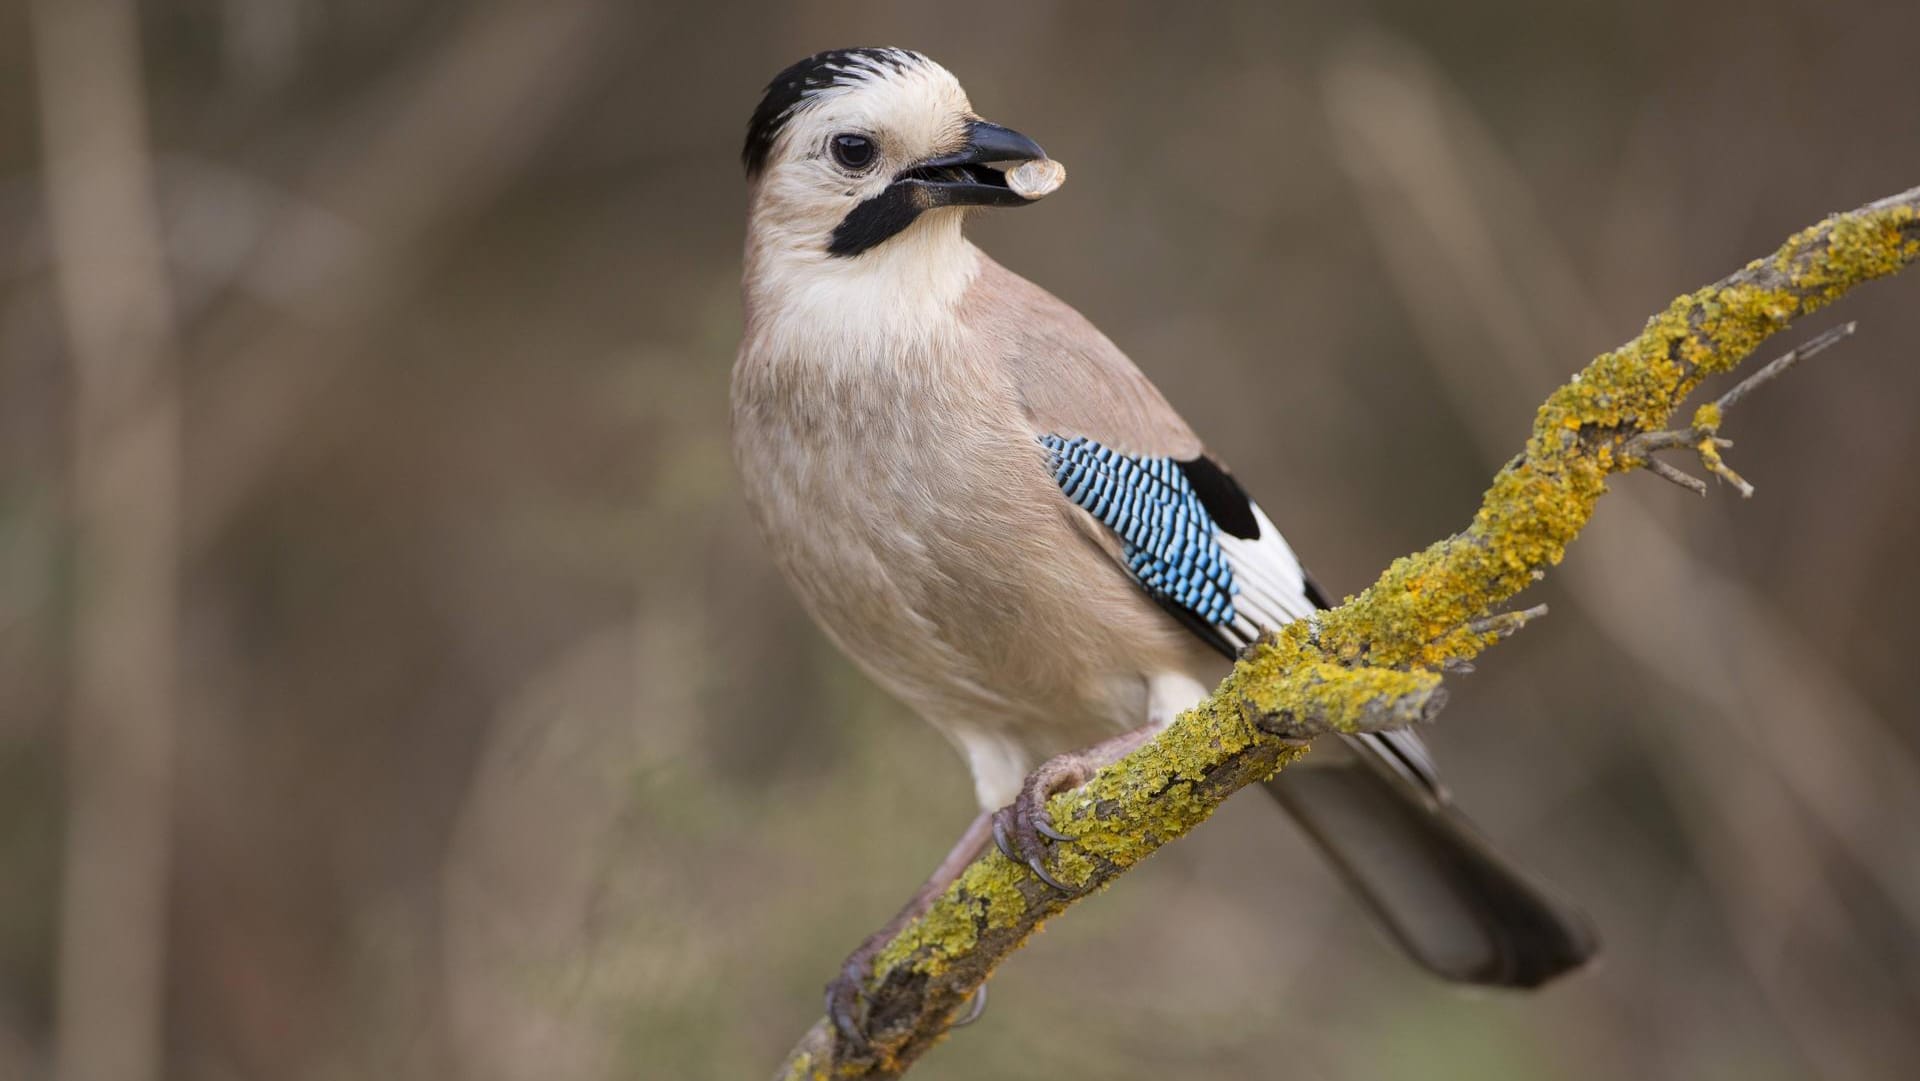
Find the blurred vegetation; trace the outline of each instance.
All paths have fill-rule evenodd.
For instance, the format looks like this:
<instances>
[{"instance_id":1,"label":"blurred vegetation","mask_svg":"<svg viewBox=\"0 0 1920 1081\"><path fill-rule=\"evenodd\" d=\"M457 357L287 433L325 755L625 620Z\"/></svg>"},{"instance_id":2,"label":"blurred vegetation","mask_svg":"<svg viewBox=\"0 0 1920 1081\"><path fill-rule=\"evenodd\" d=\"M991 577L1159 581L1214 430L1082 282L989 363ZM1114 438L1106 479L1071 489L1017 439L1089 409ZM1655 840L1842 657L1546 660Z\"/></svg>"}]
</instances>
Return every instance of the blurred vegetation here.
<instances>
[{"instance_id":1,"label":"blurred vegetation","mask_svg":"<svg viewBox=\"0 0 1920 1081\"><path fill-rule=\"evenodd\" d=\"M140 6L144 93L185 415L177 756L166 930L165 1077L722 1078L765 1074L812 1019L836 962L904 899L972 812L958 757L838 658L787 596L744 516L726 452L726 378L738 332L739 134L763 82L793 58L834 45L891 43L924 49L963 79L981 113L1035 135L1072 173L1046 205L974 229L991 253L1080 307L1137 359L1275 515L1329 590L1357 589L1391 558L1457 527L1547 389L1665 305L1826 213L1920 183L1909 70L1920 7L1855 2L1476 4L718 4L161 0ZM1907 688L1920 595L1914 283L1901 281L1846 302L1859 337L1744 406L1728 429L1757 498L1697 498L1636 477L1536 596L1556 613L1462 682L1432 740L1461 800L1504 846L1585 902L1607 938L1601 966L1537 997L1469 996L1432 984L1389 950L1268 806L1240 802L1040 940L996 978L988 1016L927 1058L921 1078L1903 1078L1920 1058L1920 721ZM72 556L74 387L47 220L33 46L22 5L0 6L0 1078L51 1076L75 609L96 587Z\"/></svg>"}]
</instances>

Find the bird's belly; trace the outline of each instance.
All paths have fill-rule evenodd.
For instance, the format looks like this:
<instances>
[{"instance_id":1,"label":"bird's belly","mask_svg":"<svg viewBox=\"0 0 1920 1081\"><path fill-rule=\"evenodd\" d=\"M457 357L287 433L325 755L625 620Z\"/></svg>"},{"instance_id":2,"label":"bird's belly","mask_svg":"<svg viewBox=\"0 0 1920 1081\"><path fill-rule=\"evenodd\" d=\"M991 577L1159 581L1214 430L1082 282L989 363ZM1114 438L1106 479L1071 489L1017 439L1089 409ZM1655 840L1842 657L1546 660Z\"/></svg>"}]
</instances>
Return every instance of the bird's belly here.
<instances>
[{"instance_id":1,"label":"bird's belly","mask_svg":"<svg viewBox=\"0 0 1920 1081\"><path fill-rule=\"evenodd\" d=\"M1073 527L1032 437L1022 430L1000 431L977 422L941 428L938 416L903 423L895 413L888 423L738 433L741 466L757 516L782 568L816 620L873 678L963 745L979 773L979 744L1028 764L1146 722L1149 679L1186 651L1185 632L1155 608L1112 561Z\"/></svg>"}]
</instances>

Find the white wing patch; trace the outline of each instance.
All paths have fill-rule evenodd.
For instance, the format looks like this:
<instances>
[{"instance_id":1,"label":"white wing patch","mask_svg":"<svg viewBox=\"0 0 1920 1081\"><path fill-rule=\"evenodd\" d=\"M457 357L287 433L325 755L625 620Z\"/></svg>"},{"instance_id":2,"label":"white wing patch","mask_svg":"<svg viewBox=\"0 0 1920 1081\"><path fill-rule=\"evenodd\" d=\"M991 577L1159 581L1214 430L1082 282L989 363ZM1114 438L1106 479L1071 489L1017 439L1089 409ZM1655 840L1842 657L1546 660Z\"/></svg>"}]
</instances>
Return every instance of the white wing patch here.
<instances>
[{"instance_id":1,"label":"white wing patch","mask_svg":"<svg viewBox=\"0 0 1920 1081\"><path fill-rule=\"evenodd\" d=\"M1243 646L1267 630L1275 629L1315 613L1317 606L1308 598L1303 568L1278 529L1256 504L1251 508L1259 525L1259 537L1249 540L1234 537L1219 530L1216 539L1234 573L1239 590L1235 600L1237 618L1225 630Z\"/></svg>"}]
</instances>

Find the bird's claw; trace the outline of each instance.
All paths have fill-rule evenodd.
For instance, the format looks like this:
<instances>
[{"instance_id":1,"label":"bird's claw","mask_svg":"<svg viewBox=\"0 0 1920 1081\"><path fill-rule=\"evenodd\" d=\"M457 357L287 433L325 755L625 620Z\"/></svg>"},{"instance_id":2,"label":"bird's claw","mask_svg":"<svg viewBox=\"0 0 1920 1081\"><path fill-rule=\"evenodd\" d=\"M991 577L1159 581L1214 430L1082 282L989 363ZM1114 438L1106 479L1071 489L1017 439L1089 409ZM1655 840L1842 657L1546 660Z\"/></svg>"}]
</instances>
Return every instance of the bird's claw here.
<instances>
[{"instance_id":1,"label":"bird's claw","mask_svg":"<svg viewBox=\"0 0 1920 1081\"><path fill-rule=\"evenodd\" d=\"M969 1006L968 1011L964 1016L952 1022L952 1027L964 1027L977 1021L983 1013L987 1002L987 986L983 984L975 989L968 1001Z\"/></svg>"},{"instance_id":2,"label":"bird's claw","mask_svg":"<svg viewBox=\"0 0 1920 1081\"><path fill-rule=\"evenodd\" d=\"M1053 795L1084 783L1089 772L1083 763L1071 755L1050 760L1029 776L1013 803L995 812L992 825L993 839L998 850L1012 862L1025 866L1041 881L1057 891L1070 894L1078 891L1060 880L1045 868L1050 844L1069 843L1074 839L1053 825L1046 809L1047 800Z\"/></svg>"},{"instance_id":3,"label":"bird's claw","mask_svg":"<svg viewBox=\"0 0 1920 1081\"><path fill-rule=\"evenodd\" d=\"M871 1046L864 1029L867 1006L865 987L875 951L870 940L845 961L838 976L827 985L825 992L825 1013L835 1028L856 1053L865 1053ZM954 1028L972 1024L982 1016L987 1002L987 988L983 983L970 994L965 1014L951 1023ZM1036 873L1049 882L1050 878L1036 868Z\"/></svg>"},{"instance_id":4,"label":"bird's claw","mask_svg":"<svg viewBox=\"0 0 1920 1081\"><path fill-rule=\"evenodd\" d=\"M1013 848L1008 835L1002 812L996 812L992 821L992 835L994 843L999 852L1011 862L1019 863L1023 862Z\"/></svg>"},{"instance_id":5,"label":"bird's claw","mask_svg":"<svg viewBox=\"0 0 1920 1081\"><path fill-rule=\"evenodd\" d=\"M874 951L871 940L847 958L835 979L828 983L825 990L826 1015L851 1047L862 1052L869 1046L864 1027L866 1008L865 983L870 971Z\"/></svg>"},{"instance_id":6,"label":"bird's claw","mask_svg":"<svg viewBox=\"0 0 1920 1081\"><path fill-rule=\"evenodd\" d=\"M1030 856L1027 861L1027 865L1033 874L1043 882L1057 891L1070 894L1077 891L1058 880L1047 871L1038 856Z\"/></svg>"}]
</instances>

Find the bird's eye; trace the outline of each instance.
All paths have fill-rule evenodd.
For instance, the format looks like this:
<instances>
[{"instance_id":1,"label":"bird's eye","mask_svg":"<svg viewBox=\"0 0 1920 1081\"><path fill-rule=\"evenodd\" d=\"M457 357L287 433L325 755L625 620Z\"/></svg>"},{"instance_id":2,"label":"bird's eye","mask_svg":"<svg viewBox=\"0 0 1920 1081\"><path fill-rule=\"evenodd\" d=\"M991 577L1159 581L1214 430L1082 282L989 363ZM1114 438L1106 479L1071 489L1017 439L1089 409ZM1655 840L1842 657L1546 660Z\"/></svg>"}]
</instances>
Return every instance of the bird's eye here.
<instances>
[{"instance_id":1,"label":"bird's eye","mask_svg":"<svg viewBox=\"0 0 1920 1081\"><path fill-rule=\"evenodd\" d=\"M875 155L875 147L872 140L864 136L853 134L840 134L833 137L830 144L832 156L839 165L847 169L857 171L865 168L873 162Z\"/></svg>"}]
</instances>

